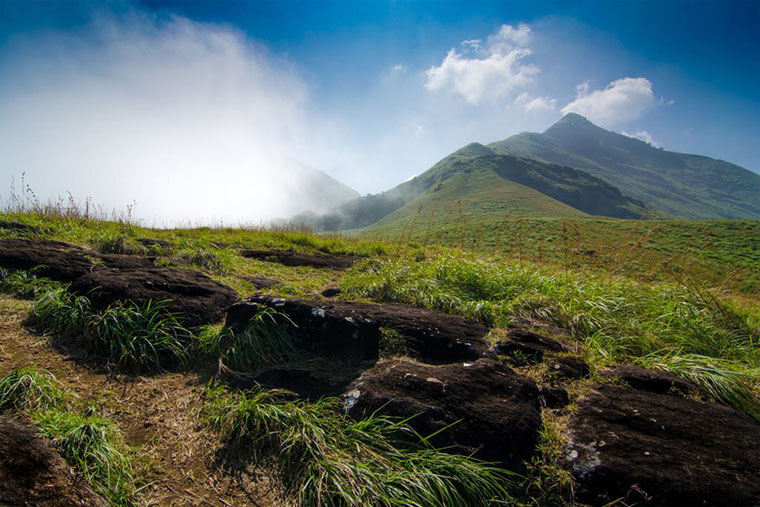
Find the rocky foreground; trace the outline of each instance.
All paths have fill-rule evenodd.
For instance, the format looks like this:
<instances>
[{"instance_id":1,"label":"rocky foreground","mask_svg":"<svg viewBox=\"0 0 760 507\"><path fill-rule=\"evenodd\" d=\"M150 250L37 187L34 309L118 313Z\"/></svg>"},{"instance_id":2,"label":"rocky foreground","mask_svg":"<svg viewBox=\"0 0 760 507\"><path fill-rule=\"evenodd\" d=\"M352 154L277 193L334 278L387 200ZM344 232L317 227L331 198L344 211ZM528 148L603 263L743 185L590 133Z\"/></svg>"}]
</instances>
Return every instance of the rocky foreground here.
<instances>
[{"instance_id":1,"label":"rocky foreground","mask_svg":"<svg viewBox=\"0 0 760 507\"><path fill-rule=\"evenodd\" d=\"M453 453L472 454L522 474L536 454L546 411L562 416L562 466L574 476L576 501L598 506L622 499L627 504L660 505L760 505L760 423L710 397L695 386L669 373L622 365L594 374L578 353L570 332L536 322L519 321L507 329L493 330L472 319L399 304L374 304L326 298L310 300L256 295L240 301L232 289L195 270L157 264L152 257L106 254L56 241L28 239L0 239L0 267L13 270L39 269L39 275L70 284L70 291L88 296L97 308L106 308L115 301L169 300L169 310L180 313L186 327L224 320L227 327L243 327L260 309L272 308L303 358L250 372L235 381L287 390L294 396L311 399L326 395L343 397L346 412L357 419L376 412L403 418L422 436L433 435L430 442ZM25 491L41 505L94 505L93 493L77 482L25 420L3 416L0 420L0 504L22 505ZM283 263L307 261L277 252L245 251L244 256ZM318 267L347 268L355 259L344 257L333 259L319 255Z\"/></svg>"}]
</instances>

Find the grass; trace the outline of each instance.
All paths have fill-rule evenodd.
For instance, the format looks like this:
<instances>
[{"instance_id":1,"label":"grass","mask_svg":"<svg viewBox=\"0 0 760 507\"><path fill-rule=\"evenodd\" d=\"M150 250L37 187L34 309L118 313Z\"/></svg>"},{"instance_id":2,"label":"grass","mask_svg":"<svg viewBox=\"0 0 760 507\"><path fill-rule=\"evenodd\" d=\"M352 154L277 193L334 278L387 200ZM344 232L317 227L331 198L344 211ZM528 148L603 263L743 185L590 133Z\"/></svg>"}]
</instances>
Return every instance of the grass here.
<instances>
[{"instance_id":1,"label":"grass","mask_svg":"<svg viewBox=\"0 0 760 507\"><path fill-rule=\"evenodd\" d=\"M396 446L394 437L400 433L413 433L402 421L394 421L376 414L360 421L350 420L342 411L342 401L335 398L325 398L312 403L296 401L279 402L272 393L261 391L231 394L218 387L210 389L208 402L202 411L204 417L228 445L239 446L252 453L257 462L274 464L289 493L295 497L300 505L316 506L331 505L398 505L421 506L466 505L493 505L494 501L508 503L512 501L510 491L515 485L515 477L507 471L471 457L450 454L425 446L421 438L419 447L411 449Z\"/></svg>"},{"instance_id":2,"label":"grass","mask_svg":"<svg viewBox=\"0 0 760 507\"><path fill-rule=\"evenodd\" d=\"M470 316L493 325L503 326L516 316L549 322L569 330L589 351L592 362L599 366L620 362L629 363L646 362L672 371L701 385L718 385L711 391L720 399L760 420L760 320L757 315L716 299L691 286L678 285L646 286L629 280L591 277L584 273L567 273L518 262L501 264L470 260L454 256L443 256L414 264L401 260L377 261L354 270L343 279L343 286L347 294L387 302L402 302ZM706 360L712 360L721 367L705 368ZM693 358L689 361L674 362L674 358ZM705 359L698 362L692 359L699 356Z\"/></svg>"},{"instance_id":3,"label":"grass","mask_svg":"<svg viewBox=\"0 0 760 507\"><path fill-rule=\"evenodd\" d=\"M58 410L38 412L34 417L42 432L61 453L70 465L83 475L96 492L104 496L111 505L133 505L134 479L132 465L124 450L125 446L120 433L111 420L94 415L84 415Z\"/></svg>"},{"instance_id":4,"label":"grass","mask_svg":"<svg viewBox=\"0 0 760 507\"><path fill-rule=\"evenodd\" d=\"M257 312L242 329L228 327L218 328L209 325L198 333L198 346L204 355L218 358L220 368L227 371L238 372L255 372L266 366L285 363L295 359L297 355L296 349L291 338L284 329L282 321L288 317L269 308L265 308Z\"/></svg>"},{"instance_id":5,"label":"grass","mask_svg":"<svg viewBox=\"0 0 760 507\"><path fill-rule=\"evenodd\" d=\"M11 295L20 299L34 299L39 295L59 286L57 283L46 278L38 276L39 268L27 270L10 271L0 267L0 292Z\"/></svg>"},{"instance_id":6,"label":"grass","mask_svg":"<svg viewBox=\"0 0 760 507\"><path fill-rule=\"evenodd\" d=\"M50 410L67 405L68 396L61 383L48 371L34 367L24 367L10 372L0 380L0 410L14 409L19 410Z\"/></svg>"},{"instance_id":7,"label":"grass","mask_svg":"<svg viewBox=\"0 0 760 507\"><path fill-rule=\"evenodd\" d=\"M175 315L166 309L166 302L117 302L102 312L95 311L86 297L72 294L62 285L39 295L25 322L30 328L39 333L75 339L84 344L91 351L105 356L109 362L125 369L142 370L155 370L184 364L189 356L190 331L183 327Z\"/></svg>"},{"instance_id":8,"label":"grass","mask_svg":"<svg viewBox=\"0 0 760 507\"><path fill-rule=\"evenodd\" d=\"M37 425L40 431L73 467L87 480L94 490L106 498L111 505L133 505L135 495L133 468L120 432L110 420L100 417L93 413L79 414L71 401L75 399L50 372L31 366L12 371L0 380L0 410L25 411Z\"/></svg>"}]
</instances>

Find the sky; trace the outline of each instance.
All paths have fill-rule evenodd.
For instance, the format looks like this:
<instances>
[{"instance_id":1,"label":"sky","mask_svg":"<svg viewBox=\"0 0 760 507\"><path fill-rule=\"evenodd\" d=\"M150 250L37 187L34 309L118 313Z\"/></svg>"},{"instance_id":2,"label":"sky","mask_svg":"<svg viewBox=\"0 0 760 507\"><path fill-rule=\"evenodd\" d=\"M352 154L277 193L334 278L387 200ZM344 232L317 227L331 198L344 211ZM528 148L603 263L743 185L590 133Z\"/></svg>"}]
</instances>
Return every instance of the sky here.
<instances>
[{"instance_id":1,"label":"sky","mask_svg":"<svg viewBox=\"0 0 760 507\"><path fill-rule=\"evenodd\" d=\"M666 149L720 158L760 173L760 1L464 1L205 1L149 0L135 1L0 0L0 196L7 197L12 181L18 191L21 175L42 200L71 192L76 199L90 198L110 209L135 203L136 215L149 225L227 221L253 222L271 219L293 209L282 192L283 160L295 160L325 172L363 194L381 192L420 173L451 152L473 141L489 143L523 131L543 131L567 112L577 112L597 124Z\"/></svg>"}]
</instances>

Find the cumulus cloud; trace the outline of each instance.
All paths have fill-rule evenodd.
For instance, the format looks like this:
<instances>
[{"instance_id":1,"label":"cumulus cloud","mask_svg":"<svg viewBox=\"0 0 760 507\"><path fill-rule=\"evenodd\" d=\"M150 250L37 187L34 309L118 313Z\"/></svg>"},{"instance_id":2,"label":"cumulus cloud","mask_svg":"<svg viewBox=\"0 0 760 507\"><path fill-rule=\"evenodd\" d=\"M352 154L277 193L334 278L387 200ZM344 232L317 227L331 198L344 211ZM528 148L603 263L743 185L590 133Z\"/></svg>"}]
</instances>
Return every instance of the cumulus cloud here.
<instances>
[{"instance_id":1,"label":"cumulus cloud","mask_svg":"<svg viewBox=\"0 0 760 507\"><path fill-rule=\"evenodd\" d=\"M641 130L634 133L629 133L625 131L621 131L621 134L633 138L638 139L647 143L655 147L660 148L661 144L655 140L649 132L645 130Z\"/></svg>"},{"instance_id":2,"label":"cumulus cloud","mask_svg":"<svg viewBox=\"0 0 760 507\"><path fill-rule=\"evenodd\" d=\"M430 91L439 91L444 90L460 95L469 103L474 105L498 100L508 96L515 90L530 84L540 68L523 62L523 59L532 53L528 45L531 38L531 28L524 24L515 27L504 24L498 32L488 37L484 44L480 39L463 41L460 52L452 48L439 66L434 66L427 70L425 88Z\"/></svg>"},{"instance_id":3,"label":"cumulus cloud","mask_svg":"<svg viewBox=\"0 0 760 507\"><path fill-rule=\"evenodd\" d=\"M556 105L557 99L546 97L533 97L526 92L523 92L515 99L514 104L522 109L526 112L540 112L553 111Z\"/></svg>"},{"instance_id":4,"label":"cumulus cloud","mask_svg":"<svg viewBox=\"0 0 760 507\"><path fill-rule=\"evenodd\" d=\"M226 26L196 22L181 17L159 18L138 12L117 18L110 14L95 18L88 28L76 34L52 33L16 40L12 50L0 55L4 78L0 80L0 138L3 142L0 172L6 184L23 171L38 194L47 195L70 191L80 199L88 195L108 206L121 207L135 199L139 215L175 223L182 220L264 220L297 212L303 203L296 203L278 189L293 187L282 170L284 157L308 152L309 124L307 89L292 66L254 45L239 30Z\"/></svg>"},{"instance_id":5,"label":"cumulus cloud","mask_svg":"<svg viewBox=\"0 0 760 507\"><path fill-rule=\"evenodd\" d=\"M652 84L648 79L641 77L634 78L626 77L612 82L603 89L590 91L590 86L588 81L577 86L577 98L562 108L562 114L574 112L584 116L593 122L606 127L639 119L643 112L655 104L655 99L652 88Z\"/></svg>"}]
</instances>

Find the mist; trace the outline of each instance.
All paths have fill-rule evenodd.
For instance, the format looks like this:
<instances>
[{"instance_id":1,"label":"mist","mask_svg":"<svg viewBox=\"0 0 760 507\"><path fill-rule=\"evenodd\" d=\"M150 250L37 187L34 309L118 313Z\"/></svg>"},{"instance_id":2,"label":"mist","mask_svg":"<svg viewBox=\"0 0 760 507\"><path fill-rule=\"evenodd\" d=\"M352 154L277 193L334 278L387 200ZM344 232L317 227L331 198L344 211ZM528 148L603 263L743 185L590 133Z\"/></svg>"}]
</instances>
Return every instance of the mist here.
<instances>
[{"instance_id":1,"label":"mist","mask_svg":"<svg viewBox=\"0 0 760 507\"><path fill-rule=\"evenodd\" d=\"M308 94L302 80L290 62L267 52L232 27L192 21L181 17L161 17L135 12L118 18L110 14L97 15L87 27L74 35L51 32L37 33L14 39L0 58L4 77L0 78L0 141L3 153L0 170L2 193L25 171L25 180L42 200L68 192L81 201L88 196L107 209L121 209L135 201L135 216L151 225L208 222L256 222L304 211L307 203L300 202L293 188L309 182L291 181L287 158L308 152Z\"/></svg>"}]
</instances>

